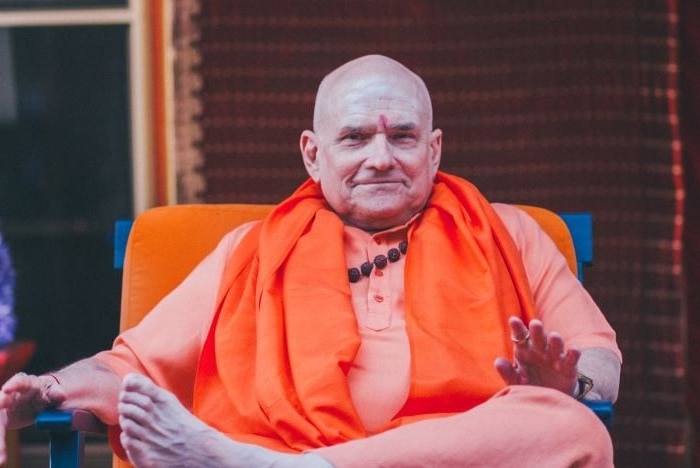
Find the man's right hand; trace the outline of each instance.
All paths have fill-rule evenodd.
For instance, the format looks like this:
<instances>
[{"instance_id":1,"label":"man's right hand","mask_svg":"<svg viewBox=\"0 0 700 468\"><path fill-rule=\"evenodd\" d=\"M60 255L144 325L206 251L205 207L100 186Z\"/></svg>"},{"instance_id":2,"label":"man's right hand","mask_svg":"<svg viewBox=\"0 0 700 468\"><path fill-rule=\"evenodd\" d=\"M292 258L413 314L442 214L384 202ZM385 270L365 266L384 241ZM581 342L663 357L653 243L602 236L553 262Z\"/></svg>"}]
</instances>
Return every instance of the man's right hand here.
<instances>
[{"instance_id":1,"label":"man's right hand","mask_svg":"<svg viewBox=\"0 0 700 468\"><path fill-rule=\"evenodd\" d=\"M47 375L37 376L18 373L9 379L0 389L0 464L4 463L6 458L5 435L6 428L15 429L33 424L36 414L46 408L59 406L66 398L65 392L54 377Z\"/></svg>"},{"instance_id":2,"label":"man's right hand","mask_svg":"<svg viewBox=\"0 0 700 468\"><path fill-rule=\"evenodd\" d=\"M26 426L32 424L37 413L49 407L58 407L65 399L67 395L55 377L48 375L37 376L19 373L9 379L0 389L0 410L4 410L6 417L5 426L12 429Z\"/></svg>"}]
</instances>

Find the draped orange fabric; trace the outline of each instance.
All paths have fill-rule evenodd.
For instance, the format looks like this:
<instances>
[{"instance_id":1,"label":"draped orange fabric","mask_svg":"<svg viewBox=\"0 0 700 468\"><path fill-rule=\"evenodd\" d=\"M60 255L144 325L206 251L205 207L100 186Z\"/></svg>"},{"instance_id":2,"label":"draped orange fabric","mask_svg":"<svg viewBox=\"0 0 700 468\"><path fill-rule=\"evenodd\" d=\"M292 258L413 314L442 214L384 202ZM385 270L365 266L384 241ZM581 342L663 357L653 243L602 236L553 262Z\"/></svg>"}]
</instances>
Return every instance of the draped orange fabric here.
<instances>
[{"instance_id":1,"label":"draped orange fabric","mask_svg":"<svg viewBox=\"0 0 700 468\"><path fill-rule=\"evenodd\" d=\"M327 206L317 185L308 180L244 238L224 271L215 319L201 357L194 392L194 414L237 440L285 451L297 451L335 444L367 435L351 401L345 377L360 344L350 291L342 241L343 223ZM420 418L468 410L495 394L504 385L492 365L496 357L513 355L506 319L515 314L527 321L535 316L533 301L520 256L504 225L475 187L459 178L438 172L431 199L409 230L405 272L406 296L406 324L411 350L411 386L408 401L388 428Z\"/></svg>"}]
</instances>

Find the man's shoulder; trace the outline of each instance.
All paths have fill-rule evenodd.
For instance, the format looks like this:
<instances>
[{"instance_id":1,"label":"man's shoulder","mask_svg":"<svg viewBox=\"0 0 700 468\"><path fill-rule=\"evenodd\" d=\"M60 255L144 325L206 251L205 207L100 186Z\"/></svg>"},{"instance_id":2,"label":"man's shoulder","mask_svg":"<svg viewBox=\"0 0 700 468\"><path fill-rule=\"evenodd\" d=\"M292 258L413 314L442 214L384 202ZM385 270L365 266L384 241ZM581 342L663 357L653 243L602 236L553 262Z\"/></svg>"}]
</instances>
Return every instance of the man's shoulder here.
<instances>
[{"instance_id":1,"label":"man's shoulder","mask_svg":"<svg viewBox=\"0 0 700 468\"><path fill-rule=\"evenodd\" d=\"M501 219L509 230L520 229L524 229L529 224L534 221L524 210L520 209L517 205L497 202L491 202L491 206Z\"/></svg>"},{"instance_id":2,"label":"man's shoulder","mask_svg":"<svg viewBox=\"0 0 700 468\"><path fill-rule=\"evenodd\" d=\"M506 203L498 202L491 202L490 204L493 209L502 217L504 216L509 217L517 217L522 211L515 205Z\"/></svg>"},{"instance_id":3,"label":"man's shoulder","mask_svg":"<svg viewBox=\"0 0 700 468\"><path fill-rule=\"evenodd\" d=\"M541 230L536 220L531 217L528 213L514 204L500 203L491 203L492 207L502 221L507 230L516 243L519 246L535 238L538 238Z\"/></svg>"},{"instance_id":4,"label":"man's shoulder","mask_svg":"<svg viewBox=\"0 0 700 468\"><path fill-rule=\"evenodd\" d=\"M229 231L220 241L219 246L224 248L228 253L235 251L240 244L242 239L250 232L252 228L261 223L260 219L243 223Z\"/></svg>"}]
</instances>

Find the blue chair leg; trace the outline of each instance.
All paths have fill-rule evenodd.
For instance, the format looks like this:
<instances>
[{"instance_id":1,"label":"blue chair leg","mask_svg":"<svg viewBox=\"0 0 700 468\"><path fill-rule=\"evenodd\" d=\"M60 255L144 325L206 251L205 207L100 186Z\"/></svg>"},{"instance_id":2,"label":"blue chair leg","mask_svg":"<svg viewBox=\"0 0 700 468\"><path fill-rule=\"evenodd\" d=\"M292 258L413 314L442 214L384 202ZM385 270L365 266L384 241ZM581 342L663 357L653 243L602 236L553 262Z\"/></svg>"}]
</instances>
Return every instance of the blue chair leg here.
<instances>
[{"instance_id":1,"label":"blue chair leg","mask_svg":"<svg viewBox=\"0 0 700 468\"><path fill-rule=\"evenodd\" d=\"M64 432L52 432L50 438L50 459L49 468L78 468L83 466L84 456L84 433L76 431Z\"/></svg>"},{"instance_id":2,"label":"blue chair leg","mask_svg":"<svg viewBox=\"0 0 700 468\"><path fill-rule=\"evenodd\" d=\"M50 459L49 468L81 468L84 460L85 437L86 433L106 434L106 426L91 413L84 410L47 410L38 414L35 420L37 430L49 431L50 447L49 453Z\"/></svg>"}]
</instances>

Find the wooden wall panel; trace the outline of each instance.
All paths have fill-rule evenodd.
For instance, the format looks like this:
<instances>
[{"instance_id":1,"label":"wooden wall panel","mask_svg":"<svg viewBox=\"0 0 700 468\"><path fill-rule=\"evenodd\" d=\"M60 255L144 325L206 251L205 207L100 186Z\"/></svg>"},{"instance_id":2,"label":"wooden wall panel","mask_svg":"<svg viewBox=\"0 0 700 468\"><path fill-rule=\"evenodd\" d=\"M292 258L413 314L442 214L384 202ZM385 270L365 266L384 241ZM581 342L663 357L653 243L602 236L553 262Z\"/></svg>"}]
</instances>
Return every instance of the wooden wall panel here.
<instances>
[{"instance_id":1,"label":"wooden wall panel","mask_svg":"<svg viewBox=\"0 0 700 468\"><path fill-rule=\"evenodd\" d=\"M298 149L299 131L311 125L314 92L321 76L347 60L368 53L382 53L398 59L422 75L433 94L436 125L445 131L444 169L473 180L492 200L543 205L558 211L592 211L595 221L595 264L588 274L588 287L618 331L626 362L614 436L619 466L677 466L686 454L686 410L683 392L684 368L679 220L678 142L674 135L677 58L675 1L653 2L638 0L542 1L538 2L391 0L205 1L185 1L198 6L185 18L197 32L183 50L197 53L199 60L189 71L201 82L186 96L200 103L193 117L195 152L200 152L198 198L207 202L276 202L288 195L305 176Z\"/></svg>"}]
</instances>

